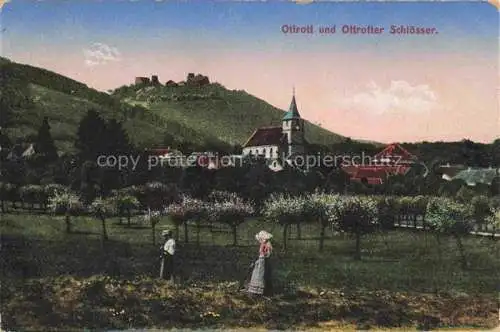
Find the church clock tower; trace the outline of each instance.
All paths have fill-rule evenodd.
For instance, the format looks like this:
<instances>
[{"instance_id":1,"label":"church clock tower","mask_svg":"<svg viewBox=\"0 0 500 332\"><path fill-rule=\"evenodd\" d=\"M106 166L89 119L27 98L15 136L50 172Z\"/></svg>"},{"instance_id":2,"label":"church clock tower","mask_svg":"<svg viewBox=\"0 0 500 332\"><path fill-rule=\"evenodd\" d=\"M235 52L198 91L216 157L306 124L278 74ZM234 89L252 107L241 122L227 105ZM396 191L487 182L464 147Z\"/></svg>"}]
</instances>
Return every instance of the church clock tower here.
<instances>
[{"instance_id":1,"label":"church clock tower","mask_svg":"<svg viewBox=\"0 0 500 332\"><path fill-rule=\"evenodd\" d=\"M297 107L295 97L295 92L294 90L291 103L288 112L286 112L282 120L282 131L285 138L285 151L284 151L287 155L300 154L305 154L305 141L304 122L299 113Z\"/></svg>"}]
</instances>

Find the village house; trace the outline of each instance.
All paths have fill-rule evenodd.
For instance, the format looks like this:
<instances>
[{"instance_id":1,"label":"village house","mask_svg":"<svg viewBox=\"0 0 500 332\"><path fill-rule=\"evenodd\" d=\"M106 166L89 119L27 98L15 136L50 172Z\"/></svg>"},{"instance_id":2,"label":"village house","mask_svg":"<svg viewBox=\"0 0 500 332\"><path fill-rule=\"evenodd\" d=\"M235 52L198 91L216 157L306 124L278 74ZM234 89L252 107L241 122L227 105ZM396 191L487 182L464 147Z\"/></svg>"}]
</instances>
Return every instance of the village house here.
<instances>
[{"instance_id":1,"label":"village house","mask_svg":"<svg viewBox=\"0 0 500 332\"><path fill-rule=\"evenodd\" d=\"M372 185L379 185L384 183L389 176L394 175L406 175L413 165L418 162L417 157L412 154L395 142L387 146L380 152L373 157L369 164L365 165L343 165L341 169L350 176L350 180L354 182L359 182Z\"/></svg>"}]
</instances>

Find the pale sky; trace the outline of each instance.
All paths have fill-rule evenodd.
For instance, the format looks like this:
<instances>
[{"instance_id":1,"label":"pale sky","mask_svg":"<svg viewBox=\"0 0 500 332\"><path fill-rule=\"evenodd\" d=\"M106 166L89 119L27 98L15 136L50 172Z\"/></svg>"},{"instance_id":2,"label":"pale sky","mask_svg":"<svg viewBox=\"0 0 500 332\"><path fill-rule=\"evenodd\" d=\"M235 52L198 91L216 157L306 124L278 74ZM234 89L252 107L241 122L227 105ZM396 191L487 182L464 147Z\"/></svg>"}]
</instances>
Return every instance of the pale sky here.
<instances>
[{"instance_id":1,"label":"pale sky","mask_svg":"<svg viewBox=\"0 0 500 332\"><path fill-rule=\"evenodd\" d=\"M132 83L135 76L159 75L161 82L184 80L188 72L201 73L231 89L242 89L282 109L288 108L294 85L299 111L303 117L341 135L383 142L428 141L469 139L488 143L500 135L500 122L498 95L498 11L487 3L318 3L306 6L289 3L173 2L120 2L111 0L104 2L73 1L69 2L11 2L4 7L1 15L3 56L15 61L45 68L83 82L99 90L105 90ZM391 25L410 25L435 28L438 33L430 35L348 35L338 30L345 24L383 27L388 31ZM316 34L284 34L280 28L284 25L314 25ZM335 34L321 35L317 32L319 26L334 26L338 29Z\"/></svg>"}]
</instances>

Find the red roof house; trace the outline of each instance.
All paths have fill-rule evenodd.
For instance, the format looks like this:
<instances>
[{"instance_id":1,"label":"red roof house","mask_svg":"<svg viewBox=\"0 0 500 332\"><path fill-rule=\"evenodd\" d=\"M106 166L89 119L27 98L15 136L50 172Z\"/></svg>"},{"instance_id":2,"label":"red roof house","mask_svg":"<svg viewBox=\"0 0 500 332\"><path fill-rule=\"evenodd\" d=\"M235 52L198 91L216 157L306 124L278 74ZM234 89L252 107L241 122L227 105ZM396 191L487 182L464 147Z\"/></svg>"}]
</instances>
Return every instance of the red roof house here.
<instances>
[{"instance_id":1,"label":"red roof house","mask_svg":"<svg viewBox=\"0 0 500 332\"><path fill-rule=\"evenodd\" d=\"M348 165L342 166L343 171L349 174L351 181L361 182L369 184L382 184L389 176L399 174L405 175L410 169L412 164L416 162L417 158L406 150L396 143L394 143L389 145L371 159L371 163L367 165Z\"/></svg>"}]
</instances>

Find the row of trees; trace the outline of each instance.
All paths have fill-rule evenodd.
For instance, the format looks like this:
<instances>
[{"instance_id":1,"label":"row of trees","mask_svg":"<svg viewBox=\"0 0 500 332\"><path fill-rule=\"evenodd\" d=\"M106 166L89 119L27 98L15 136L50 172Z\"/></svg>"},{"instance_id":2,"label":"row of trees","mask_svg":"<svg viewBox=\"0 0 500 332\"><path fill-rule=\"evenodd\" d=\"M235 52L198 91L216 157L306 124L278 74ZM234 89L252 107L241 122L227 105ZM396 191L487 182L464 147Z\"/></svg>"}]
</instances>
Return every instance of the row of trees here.
<instances>
[{"instance_id":1,"label":"row of trees","mask_svg":"<svg viewBox=\"0 0 500 332\"><path fill-rule=\"evenodd\" d=\"M395 218L401 215L408 215L416 219L419 215L424 223L424 229L432 230L440 244L440 235L447 234L455 237L463 259L463 265L467 264L463 245L461 239L463 235L468 234L473 230L474 224L492 224L495 229L500 227L500 206L497 201L492 200L485 196L479 196L468 202L442 197L423 196L407 197L375 196L352 196L329 194L315 194L305 197L290 197L281 195L275 196L267 201L263 210L263 214L268 220L276 222L283 226L283 238L286 242L289 226L306 222L316 222L321 225L319 250L323 250L326 227L332 226L339 231L354 234L356 239L356 258L361 258L361 235L371 232L389 229L395 227Z\"/></svg>"},{"instance_id":2,"label":"row of trees","mask_svg":"<svg viewBox=\"0 0 500 332\"><path fill-rule=\"evenodd\" d=\"M150 223L154 242L156 232L155 228L162 216L169 216L176 228L176 234L179 235L179 227L184 226L184 241L188 243L188 223L193 221L198 229L203 225L212 227L215 222L230 226L233 236L233 244L237 245L237 230L247 217L260 215L270 222L277 223L283 227L283 245L286 250L289 229L291 225L297 225L300 238L300 226L306 223L318 223L320 231L319 251L323 251L326 231L329 226L338 231L353 234L356 240L356 258L361 259L361 240L363 235L371 232L388 230L394 227L399 216L405 216L413 219L422 218L425 229L434 233L440 249L440 236L447 234L455 237L461 254L463 265L467 265L466 255L461 238L472 231L475 224L491 224L495 229L500 227L500 203L485 196L478 196L469 201L463 201L442 197L422 196L406 197L384 196L357 196L317 193L306 196L289 196L282 194L275 194L264 202L262 210L256 209L255 205L233 193L217 191L211 192L206 201L179 194L172 194L173 189L159 183L150 183L145 191L139 191L142 196L136 197L132 189L117 191L107 198L98 197L94 201L85 203L78 195L68 190L56 189L49 199L49 207L52 211L65 216L67 232L71 232L71 216L89 212L102 222L103 238L107 240L106 219L119 215L120 219L127 215L129 226L132 209L141 209L141 201L146 203L145 219Z\"/></svg>"}]
</instances>

